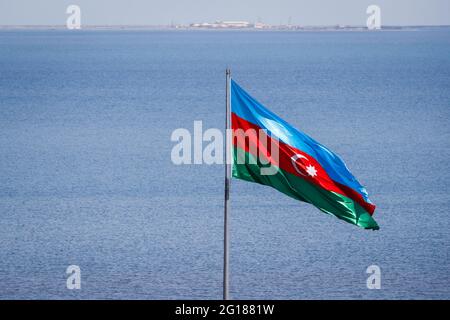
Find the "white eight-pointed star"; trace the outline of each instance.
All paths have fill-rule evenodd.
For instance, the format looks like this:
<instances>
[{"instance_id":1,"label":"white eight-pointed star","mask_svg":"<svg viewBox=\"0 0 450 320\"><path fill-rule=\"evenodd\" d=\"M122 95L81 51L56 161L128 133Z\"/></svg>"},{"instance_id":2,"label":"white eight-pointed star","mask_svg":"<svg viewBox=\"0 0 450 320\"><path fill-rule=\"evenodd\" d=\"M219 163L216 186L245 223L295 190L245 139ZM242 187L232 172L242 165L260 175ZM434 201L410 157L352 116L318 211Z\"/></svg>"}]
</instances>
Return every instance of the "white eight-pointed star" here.
<instances>
[{"instance_id":1,"label":"white eight-pointed star","mask_svg":"<svg viewBox=\"0 0 450 320\"><path fill-rule=\"evenodd\" d=\"M306 167L306 172L307 172L309 176L313 177L317 176L317 171L314 166L310 165Z\"/></svg>"}]
</instances>

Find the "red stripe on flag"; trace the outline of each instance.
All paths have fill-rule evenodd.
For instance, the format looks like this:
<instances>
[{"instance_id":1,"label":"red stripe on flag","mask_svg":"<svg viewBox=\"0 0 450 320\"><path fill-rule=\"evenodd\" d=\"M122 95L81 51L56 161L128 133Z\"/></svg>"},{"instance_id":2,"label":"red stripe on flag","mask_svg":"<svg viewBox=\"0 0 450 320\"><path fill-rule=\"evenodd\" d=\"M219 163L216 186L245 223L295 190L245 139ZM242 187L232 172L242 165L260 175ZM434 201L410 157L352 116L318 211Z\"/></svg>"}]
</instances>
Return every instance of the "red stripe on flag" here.
<instances>
[{"instance_id":1,"label":"red stripe on flag","mask_svg":"<svg viewBox=\"0 0 450 320\"><path fill-rule=\"evenodd\" d=\"M346 196L356 202L372 215L375 209L375 205L366 202L362 196L353 189L332 180L320 164L314 157L283 142L268 136L262 128L232 113L233 144L241 149L250 153L259 158L262 156L266 161L288 172L330 191ZM278 158L272 153L272 147L278 148ZM247 135L238 134L237 129L242 129L245 133L247 130Z\"/></svg>"}]
</instances>

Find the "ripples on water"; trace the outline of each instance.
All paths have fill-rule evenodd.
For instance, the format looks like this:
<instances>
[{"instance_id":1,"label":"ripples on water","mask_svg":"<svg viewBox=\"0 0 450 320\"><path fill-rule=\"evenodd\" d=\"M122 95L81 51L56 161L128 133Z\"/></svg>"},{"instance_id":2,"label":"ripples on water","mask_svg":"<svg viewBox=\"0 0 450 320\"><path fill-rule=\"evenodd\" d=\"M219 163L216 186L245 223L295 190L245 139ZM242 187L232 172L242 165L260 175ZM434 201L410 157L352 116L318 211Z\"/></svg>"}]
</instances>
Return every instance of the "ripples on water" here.
<instances>
[{"instance_id":1,"label":"ripples on water","mask_svg":"<svg viewBox=\"0 0 450 320\"><path fill-rule=\"evenodd\" d=\"M450 34L447 30L411 32L283 32L1 31L0 41L0 298L146 298L161 299L196 298L221 298L223 169L219 166L174 166L170 159L172 129L184 127L192 130L194 120L203 120L204 128L224 126L224 68L230 65L235 79L268 107L342 156L351 170L366 187L377 208L375 216L382 229L378 232L364 231L260 185L233 180L231 199L231 297L241 299L265 298L282 299L358 298L371 299L408 298L450 298L449 286L450 132ZM82 291L67 291L65 270L70 263L82 267ZM382 290L367 290L365 269L373 263L382 267Z\"/></svg>"}]
</instances>

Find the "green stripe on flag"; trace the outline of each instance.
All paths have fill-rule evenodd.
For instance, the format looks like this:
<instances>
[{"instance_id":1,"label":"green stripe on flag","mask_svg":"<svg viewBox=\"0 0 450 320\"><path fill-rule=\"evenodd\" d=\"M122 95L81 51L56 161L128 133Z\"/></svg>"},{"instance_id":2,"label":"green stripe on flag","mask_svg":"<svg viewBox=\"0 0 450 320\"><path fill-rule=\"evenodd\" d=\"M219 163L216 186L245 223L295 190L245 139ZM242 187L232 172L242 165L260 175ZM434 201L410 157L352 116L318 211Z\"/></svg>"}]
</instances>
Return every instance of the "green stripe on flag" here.
<instances>
[{"instance_id":1,"label":"green stripe on flag","mask_svg":"<svg viewBox=\"0 0 450 320\"><path fill-rule=\"evenodd\" d=\"M310 203L326 213L348 222L366 229L371 229L378 230L379 227L371 215L358 204L351 199L342 195L326 190L303 179L279 168L275 175L261 175L260 170L264 166L251 154L241 149L237 152L238 147L233 146L233 162L232 175L236 178L269 186L295 199Z\"/></svg>"}]
</instances>

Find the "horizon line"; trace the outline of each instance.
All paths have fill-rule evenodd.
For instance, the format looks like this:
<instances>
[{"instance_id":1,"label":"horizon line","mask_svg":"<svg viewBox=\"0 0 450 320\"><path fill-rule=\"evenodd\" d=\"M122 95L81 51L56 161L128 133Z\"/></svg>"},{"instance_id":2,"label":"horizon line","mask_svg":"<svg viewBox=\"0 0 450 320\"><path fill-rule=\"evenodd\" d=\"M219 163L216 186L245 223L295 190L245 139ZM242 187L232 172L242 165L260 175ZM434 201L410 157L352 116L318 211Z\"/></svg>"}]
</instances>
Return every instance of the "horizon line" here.
<instances>
[{"instance_id":1,"label":"horizon line","mask_svg":"<svg viewBox=\"0 0 450 320\"><path fill-rule=\"evenodd\" d=\"M86 28L157 28L180 29L186 28L191 29L225 30L254 29L258 29L253 27L240 27L218 28L197 27L190 24L86 24L81 26L81 29ZM280 24L278 25L266 25L267 28L263 28L259 30L268 30L272 28L314 28L318 29L323 28L363 28L367 29L367 26L362 24L356 25L338 24L316 25L307 25L293 24L289 25L285 24ZM66 28L66 24L6 24L4 25L0 24L0 29L9 28ZM384 28L445 28L450 27L450 24L438 24L398 25L392 24L390 25L386 24L381 26L381 30Z\"/></svg>"}]
</instances>

